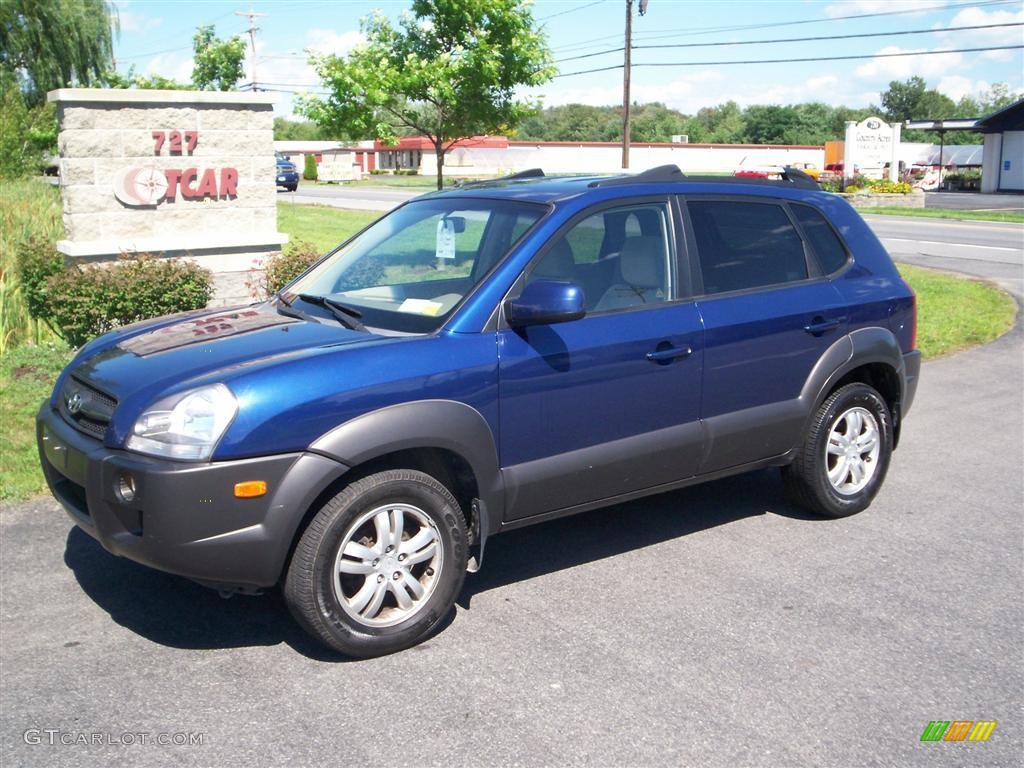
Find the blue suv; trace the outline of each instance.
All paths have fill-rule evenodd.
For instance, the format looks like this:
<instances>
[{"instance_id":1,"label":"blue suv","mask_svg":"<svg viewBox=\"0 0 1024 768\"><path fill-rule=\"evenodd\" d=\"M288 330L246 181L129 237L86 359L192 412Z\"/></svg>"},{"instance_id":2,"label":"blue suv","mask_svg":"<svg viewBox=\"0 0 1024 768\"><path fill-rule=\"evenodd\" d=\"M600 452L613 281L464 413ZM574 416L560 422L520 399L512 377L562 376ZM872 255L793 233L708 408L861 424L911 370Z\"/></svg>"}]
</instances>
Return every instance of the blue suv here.
<instances>
[{"instance_id":1,"label":"blue suv","mask_svg":"<svg viewBox=\"0 0 1024 768\"><path fill-rule=\"evenodd\" d=\"M545 178L537 171L422 196L399 207L342 244L268 301L231 309L211 309L138 323L102 336L80 349L38 415L38 444L49 486L77 524L111 552L228 592L253 593L279 585L297 622L327 646L352 656L370 656L402 649L426 638L452 608L466 572L480 568L488 538L509 529L755 469L779 466L792 499L812 511L835 518L865 510L882 485L917 385L916 299L879 241L851 206L792 169L779 180L686 177L672 165L625 178Z\"/></svg>"},{"instance_id":2,"label":"blue suv","mask_svg":"<svg viewBox=\"0 0 1024 768\"><path fill-rule=\"evenodd\" d=\"M275 153L276 169L276 186L283 187L288 191L296 191L299 184L300 176L294 163L280 153Z\"/></svg>"}]
</instances>

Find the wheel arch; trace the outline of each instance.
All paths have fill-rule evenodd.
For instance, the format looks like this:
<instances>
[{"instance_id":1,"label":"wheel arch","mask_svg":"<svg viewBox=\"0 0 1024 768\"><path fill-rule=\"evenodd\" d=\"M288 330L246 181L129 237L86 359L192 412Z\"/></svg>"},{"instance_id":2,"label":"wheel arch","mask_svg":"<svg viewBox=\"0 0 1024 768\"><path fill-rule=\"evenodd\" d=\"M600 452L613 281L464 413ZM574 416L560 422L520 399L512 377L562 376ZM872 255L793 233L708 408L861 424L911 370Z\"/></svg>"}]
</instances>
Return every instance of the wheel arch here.
<instances>
[{"instance_id":1,"label":"wheel arch","mask_svg":"<svg viewBox=\"0 0 1024 768\"><path fill-rule=\"evenodd\" d=\"M800 397L807 404L807 418L804 433L818 407L837 389L852 382L865 383L878 390L889 406L894 428L894 449L898 443L901 423L901 405L906 387L906 374L903 356L898 340L887 328L871 327L854 331L835 342L822 356L808 378Z\"/></svg>"},{"instance_id":2,"label":"wheel arch","mask_svg":"<svg viewBox=\"0 0 1024 768\"><path fill-rule=\"evenodd\" d=\"M393 468L417 469L433 476L448 487L463 508L471 538L470 571L479 569L487 536L498 528L502 512L502 490L495 440L486 419L474 408L458 401L425 400L390 406L353 419L327 432L309 446L309 451L328 457L349 467L349 471L338 481L346 483L375 472Z\"/></svg>"}]
</instances>

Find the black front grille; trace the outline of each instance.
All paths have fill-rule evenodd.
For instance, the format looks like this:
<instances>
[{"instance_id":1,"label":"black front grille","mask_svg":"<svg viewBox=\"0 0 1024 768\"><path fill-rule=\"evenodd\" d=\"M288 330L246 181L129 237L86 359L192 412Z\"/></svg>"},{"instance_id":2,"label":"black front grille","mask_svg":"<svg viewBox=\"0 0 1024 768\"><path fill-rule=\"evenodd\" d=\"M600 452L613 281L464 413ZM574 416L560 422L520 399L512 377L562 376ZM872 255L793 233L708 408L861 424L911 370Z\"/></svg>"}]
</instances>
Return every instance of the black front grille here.
<instances>
[{"instance_id":1,"label":"black front grille","mask_svg":"<svg viewBox=\"0 0 1024 768\"><path fill-rule=\"evenodd\" d=\"M59 396L59 409L62 416L68 423L85 433L102 440L118 402L113 398L74 376L69 376L65 381Z\"/></svg>"}]
</instances>

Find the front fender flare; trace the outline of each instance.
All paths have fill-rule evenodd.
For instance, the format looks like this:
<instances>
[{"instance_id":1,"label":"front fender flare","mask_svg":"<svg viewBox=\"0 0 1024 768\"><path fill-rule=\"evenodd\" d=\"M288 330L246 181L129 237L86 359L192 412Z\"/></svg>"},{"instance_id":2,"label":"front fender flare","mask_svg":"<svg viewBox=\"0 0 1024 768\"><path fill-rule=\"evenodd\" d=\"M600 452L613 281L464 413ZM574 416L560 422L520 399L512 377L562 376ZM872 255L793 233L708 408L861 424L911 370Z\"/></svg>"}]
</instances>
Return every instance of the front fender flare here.
<instances>
[{"instance_id":1,"label":"front fender flare","mask_svg":"<svg viewBox=\"0 0 1024 768\"><path fill-rule=\"evenodd\" d=\"M479 538L476 568L482 560L484 544L489 533L498 529L503 511L503 495L495 439L485 418L474 408L458 401L442 400L423 400L385 407L352 419L326 433L312 443L308 450L331 458L349 467L353 467L394 452L419 448L446 449L461 456L470 466L476 479L479 496Z\"/></svg>"}]
</instances>

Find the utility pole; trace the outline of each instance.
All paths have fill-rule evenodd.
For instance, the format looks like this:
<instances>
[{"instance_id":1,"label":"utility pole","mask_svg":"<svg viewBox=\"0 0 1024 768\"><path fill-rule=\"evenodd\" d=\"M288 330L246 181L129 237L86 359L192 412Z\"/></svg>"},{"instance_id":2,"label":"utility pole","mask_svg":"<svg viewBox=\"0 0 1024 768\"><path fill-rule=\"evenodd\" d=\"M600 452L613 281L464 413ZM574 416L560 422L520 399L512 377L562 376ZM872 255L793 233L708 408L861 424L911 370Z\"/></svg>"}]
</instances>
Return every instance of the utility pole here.
<instances>
[{"instance_id":1,"label":"utility pole","mask_svg":"<svg viewBox=\"0 0 1024 768\"><path fill-rule=\"evenodd\" d=\"M258 91L256 76L256 64L255 33L260 30L255 25L255 19L259 17L265 17L270 14L263 12L258 13L253 10L251 1L248 11L236 11L234 15L248 17L249 21L249 27L247 31L250 37L252 61L251 69L252 79L251 85L253 93Z\"/></svg>"},{"instance_id":2,"label":"utility pole","mask_svg":"<svg viewBox=\"0 0 1024 768\"><path fill-rule=\"evenodd\" d=\"M631 62L632 10L633 0L626 0L625 40L624 47L623 107L623 133L622 156L622 168L629 169L631 117L630 113L631 107L630 82L631 76ZM648 0L639 0L639 15L646 15Z\"/></svg>"},{"instance_id":3,"label":"utility pole","mask_svg":"<svg viewBox=\"0 0 1024 768\"><path fill-rule=\"evenodd\" d=\"M626 0L625 38L624 49L623 101L623 121L622 168L629 169L630 140L630 98L631 54L631 29L633 0Z\"/></svg>"}]
</instances>

